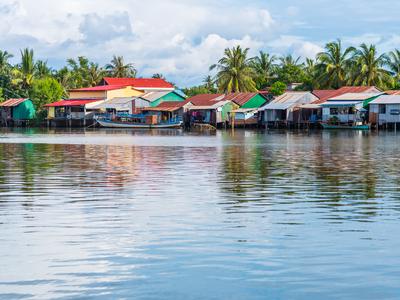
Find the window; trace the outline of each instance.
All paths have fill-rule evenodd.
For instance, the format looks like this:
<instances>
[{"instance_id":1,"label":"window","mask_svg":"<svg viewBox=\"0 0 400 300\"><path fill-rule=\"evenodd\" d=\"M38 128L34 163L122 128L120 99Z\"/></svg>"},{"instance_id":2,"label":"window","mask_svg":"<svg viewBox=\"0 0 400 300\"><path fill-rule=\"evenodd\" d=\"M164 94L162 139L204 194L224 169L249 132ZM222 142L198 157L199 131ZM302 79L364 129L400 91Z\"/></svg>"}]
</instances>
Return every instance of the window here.
<instances>
[{"instance_id":1,"label":"window","mask_svg":"<svg viewBox=\"0 0 400 300\"><path fill-rule=\"evenodd\" d=\"M330 108L330 115L338 115L338 108Z\"/></svg>"},{"instance_id":2,"label":"window","mask_svg":"<svg viewBox=\"0 0 400 300\"><path fill-rule=\"evenodd\" d=\"M349 116L350 115L354 115L355 113L355 107L350 107L348 111Z\"/></svg>"},{"instance_id":3,"label":"window","mask_svg":"<svg viewBox=\"0 0 400 300\"><path fill-rule=\"evenodd\" d=\"M379 114L386 114L386 105L384 104L379 104Z\"/></svg>"}]
</instances>

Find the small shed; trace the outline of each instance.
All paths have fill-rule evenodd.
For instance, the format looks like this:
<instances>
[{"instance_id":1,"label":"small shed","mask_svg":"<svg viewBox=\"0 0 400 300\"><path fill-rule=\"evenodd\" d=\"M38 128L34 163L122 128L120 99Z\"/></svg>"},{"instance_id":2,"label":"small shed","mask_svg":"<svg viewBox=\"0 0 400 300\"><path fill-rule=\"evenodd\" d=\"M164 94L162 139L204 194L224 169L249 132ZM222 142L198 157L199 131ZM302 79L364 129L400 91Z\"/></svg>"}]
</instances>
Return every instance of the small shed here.
<instances>
[{"instance_id":1,"label":"small shed","mask_svg":"<svg viewBox=\"0 0 400 300\"><path fill-rule=\"evenodd\" d=\"M387 124L395 124L400 123L400 94L393 94L391 95L383 95L377 98L369 103L369 117L370 123L382 125Z\"/></svg>"},{"instance_id":2,"label":"small shed","mask_svg":"<svg viewBox=\"0 0 400 300\"><path fill-rule=\"evenodd\" d=\"M10 125L14 125L23 124L35 118L36 114L36 111L32 101L29 99L21 98L19 99L9 99L4 102L0 103L0 109L1 123L7 126Z\"/></svg>"}]
</instances>

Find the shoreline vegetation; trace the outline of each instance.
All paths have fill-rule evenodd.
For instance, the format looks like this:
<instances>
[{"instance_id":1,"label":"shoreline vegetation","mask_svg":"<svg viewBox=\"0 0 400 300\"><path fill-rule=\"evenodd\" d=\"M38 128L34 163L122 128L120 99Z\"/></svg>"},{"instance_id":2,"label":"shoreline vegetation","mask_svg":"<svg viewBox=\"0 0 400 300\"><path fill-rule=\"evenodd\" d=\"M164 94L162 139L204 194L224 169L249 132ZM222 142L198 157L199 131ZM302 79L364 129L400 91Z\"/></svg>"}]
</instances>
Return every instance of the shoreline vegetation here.
<instances>
[{"instance_id":1,"label":"shoreline vegetation","mask_svg":"<svg viewBox=\"0 0 400 300\"><path fill-rule=\"evenodd\" d=\"M307 91L333 89L338 89L344 86L375 86L382 90L394 90L400 88L400 50L396 49L388 53L379 53L375 45L362 44L358 47L344 47L340 39L325 45L325 50L312 58L294 57L290 55L280 57L261 51L256 57L250 57L249 53L250 49L239 46L226 49L221 59L215 64L210 67L210 74L204 78L203 85L180 89L189 97L201 94L251 92L267 90L274 96L282 95L290 84L296 83L295 91ZM105 76L120 78L128 77L133 78L138 77L138 72L133 63L126 62L122 56L114 56L108 65L102 66L86 57L81 56L75 59L68 59L65 66L59 69L52 69L45 60L35 60L34 50L26 48L20 51L20 62L16 64L11 64L10 60L14 55L6 51L0 51L0 102L13 98L30 98L36 110L37 124L45 119L47 112L44 106L68 97L68 91L73 89L97 86ZM162 74L154 74L151 78L159 78L167 80Z\"/></svg>"}]
</instances>

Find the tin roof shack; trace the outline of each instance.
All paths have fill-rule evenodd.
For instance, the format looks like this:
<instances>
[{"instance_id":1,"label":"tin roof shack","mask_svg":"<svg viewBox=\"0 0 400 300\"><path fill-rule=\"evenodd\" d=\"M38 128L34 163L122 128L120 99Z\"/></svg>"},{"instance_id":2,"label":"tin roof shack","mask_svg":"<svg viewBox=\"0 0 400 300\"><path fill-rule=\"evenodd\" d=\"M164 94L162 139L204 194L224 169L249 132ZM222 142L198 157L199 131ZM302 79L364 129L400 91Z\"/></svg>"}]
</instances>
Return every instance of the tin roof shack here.
<instances>
[{"instance_id":1,"label":"tin roof shack","mask_svg":"<svg viewBox=\"0 0 400 300\"><path fill-rule=\"evenodd\" d=\"M237 104L229 100L225 100L225 94L201 94L188 99L186 100L192 104L189 108L189 116L191 124L208 124L212 125L216 127L223 125L227 125L229 121L229 112L240 107Z\"/></svg>"},{"instance_id":2,"label":"tin roof shack","mask_svg":"<svg viewBox=\"0 0 400 300\"><path fill-rule=\"evenodd\" d=\"M149 107L143 109L143 114L148 115L153 115L157 116L157 122L160 124L167 124L174 123L183 122L187 123L186 116L187 111L188 112L189 108L192 104L187 100L183 101L177 102L164 102L155 107Z\"/></svg>"},{"instance_id":3,"label":"tin roof shack","mask_svg":"<svg viewBox=\"0 0 400 300\"><path fill-rule=\"evenodd\" d=\"M287 92L282 95L276 98L272 101L259 109L260 114L260 118L265 124L276 123L282 123L286 125L294 124L300 120L299 107L304 104L309 104L319 99L316 96L310 92Z\"/></svg>"},{"instance_id":4,"label":"tin roof shack","mask_svg":"<svg viewBox=\"0 0 400 300\"><path fill-rule=\"evenodd\" d=\"M178 91L153 91L144 94L139 97L138 98L142 99L148 102L148 106L153 107L157 107L160 103L167 102L181 102L185 100L186 96L182 93Z\"/></svg>"},{"instance_id":5,"label":"tin roof shack","mask_svg":"<svg viewBox=\"0 0 400 300\"><path fill-rule=\"evenodd\" d=\"M400 122L400 95L395 94L391 95L383 95L378 97L374 100L369 103L369 120L371 124L376 125L376 124L380 125L385 125L389 124L391 125L395 125Z\"/></svg>"},{"instance_id":6,"label":"tin roof shack","mask_svg":"<svg viewBox=\"0 0 400 300\"><path fill-rule=\"evenodd\" d=\"M100 102L92 107L93 110L98 110L102 113L115 114L134 114L135 104L135 98L133 97L123 97L121 98L115 98L107 100Z\"/></svg>"},{"instance_id":7,"label":"tin roof shack","mask_svg":"<svg viewBox=\"0 0 400 300\"><path fill-rule=\"evenodd\" d=\"M346 124L357 122L362 122L364 123L368 121L368 104L375 99L383 93L348 93L330 99L324 103L320 104L323 110L322 120L323 122L332 123Z\"/></svg>"},{"instance_id":8,"label":"tin roof shack","mask_svg":"<svg viewBox=\"0 0 400 300\"><path fill-rule=\"evenodd\" d=\"M95 107L105 101L102 99L68 99L45 105L45 107L48 111L48 122L55 126L86 126L94 123L94 118L95 114L101 111Z\"/></svg>"},{"instance_id":9,"label":"tin roof shack","mask_svg":"<svg viewBox=\"0 0 400 300\"><path fill-rule=\"evenodd\" d=\"M5 126L10 126L27 125L30 120L34 119L36 115L36 111L34 107L33 103L30 99L26 99L20 98L22 99L9 99L4 102L0 103L0 110L1 124Z\"/></svg>"}]
</instances>

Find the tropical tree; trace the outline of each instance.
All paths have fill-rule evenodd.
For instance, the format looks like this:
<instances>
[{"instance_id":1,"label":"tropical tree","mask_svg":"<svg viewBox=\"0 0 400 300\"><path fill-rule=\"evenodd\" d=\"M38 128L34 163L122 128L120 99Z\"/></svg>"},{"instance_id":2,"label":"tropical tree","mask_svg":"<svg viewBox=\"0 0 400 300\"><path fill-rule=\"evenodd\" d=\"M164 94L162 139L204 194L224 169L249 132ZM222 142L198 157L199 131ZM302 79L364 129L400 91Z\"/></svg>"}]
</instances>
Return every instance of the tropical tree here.
<instances>
[{"instance_id":1,"label":"tropical tree","mask_svg":"<svg viewBox=\"0 0 400 300\"><path fill-rule=\"evenodd\" d=\"M21 63L15 67L12 71L13 83L15 85L21 85L22 88L26 90L31 86L34 79L35 73L35 67L34 54L33 49L25 49L21 50Z\"/></svg>"},{"instance_id":2,"label":"tropical tree","mask_svg":"<svg viewBox=\"0 0 400 300\"><path fill-rule=\"evenodd\" d=\"M53 78L47 77L48 78L37 79L33 81L31 89L30 96L37 110L41 110L45 104L55 102L61 99L64 93L63 88L57 80Z\"/></svg>"},{"instance_id":3,"label":"tropical tree","mask_svg":"<svg viewBox=\"0 0 400 300\"><path fill-rule=\"evenodd\" d=\"M373 86L377 86L385 89L386 88L390 87L393 82L389 71L384 67L387 63L387 58L386 54L379 55L375 45L366 45L364 42L360 47L360 49L356 51L356 56L355 58L357 63L358 69L356 76L356 83L360 85Z\"/></svg>"},{"instance_id":4,"label":"tropical tree","mask_svg":"<svg viewBox=\"0 0 400 300\"><path fill-rule=\"evenodd\" d=\"M115 77L121 78L126 77L132 77L132 78L136 77L137 71L132 63L129 63L125 64L123 56L113 56L113 58L110 63L105 66L105 68L108 72L110 76Z\"/></svg>"},{"instance_id":5,"label":"tropical tree","mask_svg":"<svg viewBox=\"0 0 400 300\"><path fill-rule=\"evenodd\" d=\"M11 68L11 63L10 65L9 60L14 56L6 51L4 51L0 50L0 74L3 75L7 73L8 73Z\"/></svg>"},{"instance_id":6,"label":"tropical tree","mask_svg":"<svg viewBox=\"0 0 400 300\"><path fill-rule=\"evenodd\" d=\"M230 49L230 48L225 49L224 53L224 57L219 60L217 64L211 66L209 70L217 69L216 81L218 85L218 89L222 92L228 93L235 92L241 92L256 91L256 85L253 80L254 72L251 66L251 59L248 58L248 54L249 48L243 49L239 46Z\"/></svg>"},{"instance_id":7,"label":"tropical tree","mask_svg":"<svg viewBox=\"0 0 400 300\"><path fill-rule=\"evenodd\" d=\"M301 57L294 58L292 55L287 55L279 58L280 63L276 71L277 76L277 80L287 84L294 83L298 83L303 82L305 77L303 70L304 64L300 63Z\"/></svg>"},{"instance_id":8,"label":"tropical tree","mask_svg":"<svg viewBox=\"0 0 400 300\"><path fill-rule=\"evenodd\" d=\"M100 66L99 68L99 64L90 62L89 65L87 77L87 81L89 86L95 86L99 84L103 78L105 74L105 72Z\"/></svg>"},{"instance_id":9,"label":"tropical tree","mask_svg":"<svg viewBox=\"0 0 400 300\"><path fill-rule=\"evenodd\" d=\"M166 80L165 76L163 74L159 73L156 73L152 75L152 78L155 79L161 79Z\"/></svg>"},{"instance_id":10,"label":"tropical tree","mask_svg":"<svg viewBox=\"0 0 400 300\"><path fill-rule=\"evenodd\" d=\"M207 75L203 80L203 84L205 88L206 88L209 93L215 93L216 91L215 85L215 81L211 75Z\"/></svg>"},{"instance_id":11,"label":"tropical tree","mask_svg":"<svg viewBox=\"0 0 400 300\"><path fill-rule=\"evenodd\" d=\"M400 50L396 49L395 50L390 52L388 55L387 61L387 65L392 73L392 75L394 78L395 83L398 87L400 84Z\"/></svg>"},{"instance_id":12,"label":"tropical tree","mask_svg":"<svg viewBox=\"0 0 400 300\"><path fill-rule=\"evenodd\" d=\"M274 73L276 70L276 57L265 52L260 51L258 56L251 59L251 67L253 68L256 75L255 80L258 90L267 87L270 83L275 74Z\"/></svg>"},{"instance_id":13,"label":"tropical tree","mask_svg":"<svg viewBox=\"0 0 400 300\"><path fill-rule=\"evenodd\" d=\"M42 78L51 76L52 72L51 68L49 67L48 66L47 61L38 60L35 65L35 74L38 78Z\"/></svg>"},{"instance_id":14,"label":"tropical tree","mask_svg":"<svg viewBox=\"0 0 400 300\"><path fill-rule=\"evenodd\" d=\"M343 48L342 43L340 39L336 41L328 43L325 47L325 51L317 54L317 68L320 75L319 76L318 80L323 87L328 88L333 88L337 89L345 85L348 80L348 76L347 76L353 62L354 55L357 50L353 47Z\"/></svg>"},{"instance_id":15,"label":"tropical tree","mask_svg":"<svg viewBox=\"0 0 400 300\"><path fill-rule=\"evenodd\" d=\"M287 86L285 83L278 81L274 83L273 83L270 88L269 91L272 95L276 96L280 96L280 95L284 94L285 90L286 90Z\"/></svg>"}]
</instances>

